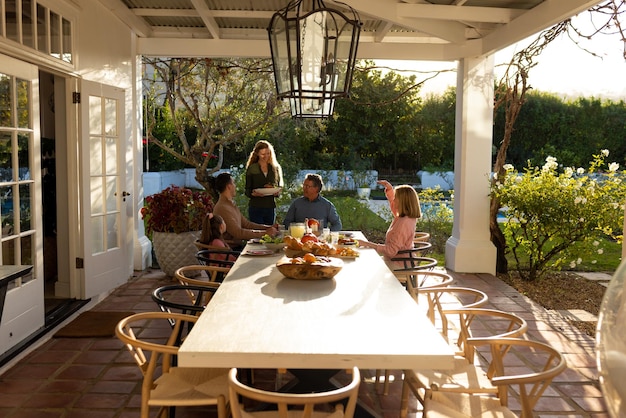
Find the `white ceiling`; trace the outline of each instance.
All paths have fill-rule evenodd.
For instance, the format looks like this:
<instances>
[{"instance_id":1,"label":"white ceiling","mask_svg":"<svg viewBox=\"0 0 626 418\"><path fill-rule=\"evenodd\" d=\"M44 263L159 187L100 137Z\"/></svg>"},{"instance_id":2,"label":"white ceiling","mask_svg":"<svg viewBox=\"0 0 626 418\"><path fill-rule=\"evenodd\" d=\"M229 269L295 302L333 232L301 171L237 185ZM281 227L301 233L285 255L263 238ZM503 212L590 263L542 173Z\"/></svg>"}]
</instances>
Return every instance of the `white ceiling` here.
<instances>
[{"instance_id":1,"label":"white ceiling","mask_svg":"<svg viewBox=\"0 0 626 418\"><path fill-rule=\"evenodd\" d=\"M366 59L394 59L451 61L465 57L476 56L495 52L600 3L600 0L343 0L358 12L363 23L357 58ZM266 28L274 12L285 7L289 0L97 0L114 13L139 36L138 53L142 55L163 56L187 56L218 57L222 56L269 57L269 46ZM331 0L325 2L326 6L341 8Z\"/></svg>"}]
</instances>

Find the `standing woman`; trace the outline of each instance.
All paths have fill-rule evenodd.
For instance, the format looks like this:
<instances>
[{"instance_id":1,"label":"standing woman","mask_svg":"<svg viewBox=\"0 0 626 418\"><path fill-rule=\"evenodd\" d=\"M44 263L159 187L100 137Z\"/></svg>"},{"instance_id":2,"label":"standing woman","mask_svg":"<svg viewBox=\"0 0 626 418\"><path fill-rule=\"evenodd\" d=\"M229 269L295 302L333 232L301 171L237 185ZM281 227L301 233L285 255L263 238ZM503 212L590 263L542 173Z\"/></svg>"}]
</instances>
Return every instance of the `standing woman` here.
<instances>
[{"instance_id":1,"label":"standing woman","mask_svg":"<svg viewBox=\"0 0 626 418\"><path fill-rule=\"evenodd\" d=\"M383 255L387 263L391 264L390 259L397 256L399 251L414 248L414 238L417 220L421 217L421 210L418 195L412 186L408 185L400 185L393 188L391 184L386 180L376 181L383 186L393 215L393 219L386 233L385 243L381 244L373 243L368 241L358 240L361 247L375 249L379 254Z\"/></svg>"},{"instance_id":2,"label":"standing woman","mask_svg":"<svg viewBox=\"0 0 626 418\"><path fill-rule=\"evenodd\" d=\"M267 141L263 140L259 140L252 151L246 164L246 175L245 194L250 198L249 203L249 218L251 222L268 225L275 225L275 210L276 206L275 197L279 195L279 192L272 195L263 195L253 190L260 188L273 187L283 187L283 181L282 168L277 161L273 146Z\"/></svg>"}]
</instances>

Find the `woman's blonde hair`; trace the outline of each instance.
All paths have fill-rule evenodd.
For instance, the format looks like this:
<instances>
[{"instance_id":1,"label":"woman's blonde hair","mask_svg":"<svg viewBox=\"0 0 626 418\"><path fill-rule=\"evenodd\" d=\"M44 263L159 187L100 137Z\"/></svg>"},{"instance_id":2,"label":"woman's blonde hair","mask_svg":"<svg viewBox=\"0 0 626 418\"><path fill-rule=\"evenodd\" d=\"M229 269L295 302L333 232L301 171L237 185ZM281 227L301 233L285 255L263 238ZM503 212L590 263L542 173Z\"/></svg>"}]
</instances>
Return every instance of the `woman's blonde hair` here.
<instances>
[{"instance_id":1,"label":"woman's blonde hair","mask_svg":"<svg viewBox=\"0 0 626 418\"><path fill-rule=\"evenodd\" d=\"M258 162L259 159L258 152L264 149L269 149L270 155L268 163L270 164L277 175L280 166L276 158L275 151L271 143L265 140L260 140L256 142L253 150L250 154L246 164L246 169L252 164Z\"/></svg>"},{"instance_id":2,"label":"woman's blonde hair","mask_svg":"<svg viewBox=\"0 0 626 418\"><path fill-rule=\"evenodd\" d=\"M421 209L418 194L412 186L408 185L400 185L395 187L394 191L395 193L395 208L399 217L407 216L407 217L419 219L421 216Z\"/></svg>"}]
</instances>

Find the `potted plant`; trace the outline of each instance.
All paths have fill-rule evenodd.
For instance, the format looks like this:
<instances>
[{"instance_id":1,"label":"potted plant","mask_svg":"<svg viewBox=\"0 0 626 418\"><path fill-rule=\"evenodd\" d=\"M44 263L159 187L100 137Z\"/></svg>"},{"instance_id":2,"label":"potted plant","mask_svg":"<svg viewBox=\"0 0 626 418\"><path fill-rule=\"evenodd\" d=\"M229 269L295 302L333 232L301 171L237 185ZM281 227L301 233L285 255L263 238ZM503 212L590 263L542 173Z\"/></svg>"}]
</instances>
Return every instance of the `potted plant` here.
<instances>
[{"instance_id":1,"label":"potted plant","mask_svg":"<svg viewBox=\"0 0 626 418\"><path fill-rule=\"evenodd\" d=\"M352 175L357 192L358 197L361 199L369 199L371 191L371 179L368 171L364 170L360 170L358 171L353 171Z\"/></svg>"},{"instance_id":2,"label":"potted plant","mask_svg":"<svg viewBox=\"0 0 626 418\"><path fill-rule=\"evenodd\" d=\"M162 191L146 197L144 206L141 210L142 219L144 219L147 236L151 238L159 266L166 275L173 276L175 271L180 267L187 265L197 264L196 255L197 249L194 244L199 237L204 216L213 210L212 198L207 191L193 191L185 187L170 186Z\"/></svg>"}]
</instances>

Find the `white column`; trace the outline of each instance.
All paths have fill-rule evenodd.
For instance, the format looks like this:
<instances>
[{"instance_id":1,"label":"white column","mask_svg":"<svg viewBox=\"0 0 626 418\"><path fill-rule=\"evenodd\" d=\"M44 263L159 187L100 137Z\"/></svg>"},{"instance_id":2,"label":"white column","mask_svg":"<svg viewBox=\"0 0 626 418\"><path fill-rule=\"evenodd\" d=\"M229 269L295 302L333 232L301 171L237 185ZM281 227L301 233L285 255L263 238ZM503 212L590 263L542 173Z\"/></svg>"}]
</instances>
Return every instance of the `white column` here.
<instances>
[{"instance_id":1,"label":"white column","mask_svg":"<svg viewBox=\"0 0 626 418\"><path fill-rule=\"evenodd\" d=\"M132 114L133 132L132 142L134 169L132 173L132 179L133 191L130 197L132 199L133 221L133 258L130 262L134 270L140 271L152 266L152 244L145 234L144 224L140 214L140 208L143 207L144 199L143 176L143 142L142 127L137 121L143 121L141 56L134 51L135 60L132 67L134 84L132 90L132 99L130 104L132 111L128 114Z\"/></svg>"},{"instance_id":2,"label":"white column","mask_svg":"<svg viewBox=\"0 0 626 418\"><path fill-rule=\"evenodd\" d=\"M490 241L489 222L489 178L491 169L494 89L493 55L463 59L459 61L457 73L457 85L455 137L454 222L452 236L447 240L445 255L447 268L457 272L495 274L496 264L496 248Z\"/></svg>"}]
</instances>

